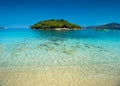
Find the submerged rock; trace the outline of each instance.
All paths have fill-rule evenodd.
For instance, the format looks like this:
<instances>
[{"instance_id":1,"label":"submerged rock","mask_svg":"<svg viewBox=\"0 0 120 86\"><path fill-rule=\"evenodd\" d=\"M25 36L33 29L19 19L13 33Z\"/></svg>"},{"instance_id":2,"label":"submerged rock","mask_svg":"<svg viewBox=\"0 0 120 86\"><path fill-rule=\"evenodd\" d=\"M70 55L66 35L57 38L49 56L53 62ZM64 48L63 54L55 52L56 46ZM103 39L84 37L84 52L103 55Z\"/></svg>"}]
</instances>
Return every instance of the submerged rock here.
<instances>
[{"instance_id":1,"label":"submerged rock","mask_svg":"<svg viewBox=\"0 0 120 86\"><path fill-rule=\"evenodd\" d=\"M2 53L3 46L1 44L0 47L0 53Z\"/></svg>"}]
</instances>

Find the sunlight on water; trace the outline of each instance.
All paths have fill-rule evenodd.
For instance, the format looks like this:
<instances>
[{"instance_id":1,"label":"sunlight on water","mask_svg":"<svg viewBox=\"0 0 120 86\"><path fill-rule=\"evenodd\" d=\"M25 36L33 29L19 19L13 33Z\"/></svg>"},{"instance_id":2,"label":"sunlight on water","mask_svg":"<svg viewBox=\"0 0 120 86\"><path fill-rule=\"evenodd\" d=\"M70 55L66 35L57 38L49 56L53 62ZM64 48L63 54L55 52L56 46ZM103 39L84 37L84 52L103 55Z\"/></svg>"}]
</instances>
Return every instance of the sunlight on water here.
<instances>
[{"instance_id":1,"label":"sunlight on water","mask_svg":"<svg viewBox=\"0 0 120 86\"><path fill-rule=\"evenodd\" d=\"M5 30L0 30L0 70L9 69L23 69L21 68L28 69L38 69L42 67L46 68L63 67L72 67L76 69L79 68L85 71L90 71L86 73L90 76L101 76L103 75L109 77L116 76L120 76L120 31L112 31L106 32L89 30L71 31L42 31L44 30L39 31L27 29L7 29Z\"/></svg>"}]
</instances>

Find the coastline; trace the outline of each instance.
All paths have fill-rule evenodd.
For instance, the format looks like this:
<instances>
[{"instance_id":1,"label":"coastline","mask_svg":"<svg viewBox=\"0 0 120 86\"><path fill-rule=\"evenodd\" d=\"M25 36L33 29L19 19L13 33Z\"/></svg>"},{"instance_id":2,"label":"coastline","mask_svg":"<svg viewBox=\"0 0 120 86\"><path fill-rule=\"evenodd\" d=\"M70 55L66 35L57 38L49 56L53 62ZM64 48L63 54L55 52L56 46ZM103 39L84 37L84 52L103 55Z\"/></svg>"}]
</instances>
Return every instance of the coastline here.
<instances>
[{"instance_id":1,"label":"coastline","mask_svg":"<svg viewBox=\"0 0 120 86\"><path fill-rule=\"evenodd\" d=\"M69 28L55 28L52 30L81 30L77 28L69 29L71 28Z\"/></svg>"},{"instance_id":2,"label":"coastline","mask_svg":"<svg viewBox=\"0 0 120 86\"><path fill-rule=\"evenodd\" d=\"M5 71L7 70L0 71L0 85L3 86L81 86L79 85L84 86L119 86L119 79L120 81L119 77L113 76L107 77L109 76L100 75L98 74L97 76L91 75L91 74L88 70L84 70L79 67L77 67L73 66L73 67L43 67L39 69L27 69L9 70Z\"/></svg>"},{"instance_id":3,"label":"coastline","mask_svg":"<svg viewBox=\"0 0 120 86\"><path fill-rule=\"evenodd\" d=\"M72 30L82 30L78 28L71 29L69 28L54 28L42 29L36 28L38 29L34 28L31 28L34 29L38 30L36 29L41 30L53 30L60 31L64 30L66 31L69 30L67 31Z\"/></svg>"}]
</instances>

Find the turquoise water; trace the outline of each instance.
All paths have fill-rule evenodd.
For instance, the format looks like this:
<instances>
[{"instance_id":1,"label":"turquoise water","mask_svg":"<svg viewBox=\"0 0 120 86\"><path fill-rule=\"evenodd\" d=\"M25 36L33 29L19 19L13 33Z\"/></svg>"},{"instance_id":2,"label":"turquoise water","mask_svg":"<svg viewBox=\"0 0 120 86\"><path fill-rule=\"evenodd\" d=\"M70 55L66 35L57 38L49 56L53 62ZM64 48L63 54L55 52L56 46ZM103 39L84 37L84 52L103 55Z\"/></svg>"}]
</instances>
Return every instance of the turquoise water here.
<instances>
[{"instance_id":1,"label":"turquoise water","mask_svg":"<svg viewBox=\"0 0 120 86\"><path fill-rule=\"evenodd\" d=\"M43 66L78 66L82 68L94 69L94 70L98 68L102 70L114 70L118 71L120 68L120 31L109 31L107 32L90 30L86 30L66 31L49 31L40 30L40 31L22 28L18 29L16 28L12 28L10 29L6 29L0 30L0 69L9 68L37 68Z\"/></svg>"}]
</instances>

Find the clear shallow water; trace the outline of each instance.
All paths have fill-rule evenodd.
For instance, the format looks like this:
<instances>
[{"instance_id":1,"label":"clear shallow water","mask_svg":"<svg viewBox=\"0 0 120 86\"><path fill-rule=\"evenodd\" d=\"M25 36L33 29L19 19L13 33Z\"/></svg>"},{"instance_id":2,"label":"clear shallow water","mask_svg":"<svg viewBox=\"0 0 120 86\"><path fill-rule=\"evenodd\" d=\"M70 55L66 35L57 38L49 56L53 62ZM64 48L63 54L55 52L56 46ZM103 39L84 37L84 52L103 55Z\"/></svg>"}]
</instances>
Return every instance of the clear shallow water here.
<instances>
[{"instance_id":1,"label":"clear shallow water","mask_svg":"<svg viewBox=\"0 0 120 86\"><path fill-rule=\"evenodd\" d=\"M45 66L78 66L82 68L94 70L106 70L108 71L113 70L119 73L120 65L120 31L111 31L107 32L99 31L88 30L72 31L46 31L42 30L38 31L34 30L21 28L20 29L10 28L12 29L8 29L0 30L0 69L9 68L37 68Z\"/></svg>"}]
</instances>

